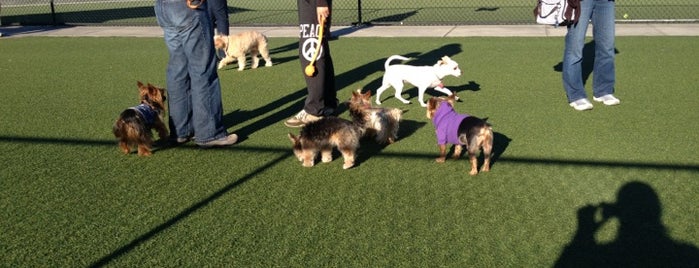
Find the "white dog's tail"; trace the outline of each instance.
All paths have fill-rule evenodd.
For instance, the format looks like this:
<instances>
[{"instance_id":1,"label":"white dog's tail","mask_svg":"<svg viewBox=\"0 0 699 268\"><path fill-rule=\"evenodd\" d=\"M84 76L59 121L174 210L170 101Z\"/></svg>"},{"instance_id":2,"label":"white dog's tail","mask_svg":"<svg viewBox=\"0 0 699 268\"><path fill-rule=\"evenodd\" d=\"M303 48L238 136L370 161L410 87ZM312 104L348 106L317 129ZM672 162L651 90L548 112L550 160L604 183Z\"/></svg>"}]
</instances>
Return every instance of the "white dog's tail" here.
<instances>
[{"instance_id":1,"label":"white dog's tail","mask_svg":"<svg viewBox=\"0 0 699 268\"><path fill-rule=\"evenodd\" d=\"M409 60L409 58L404 57L400 55L393 55L388 58L385 63L385 69L388 69L389 66L391 61L396 60L403 60L401 61Z\"/></svg>"}]
</instances>

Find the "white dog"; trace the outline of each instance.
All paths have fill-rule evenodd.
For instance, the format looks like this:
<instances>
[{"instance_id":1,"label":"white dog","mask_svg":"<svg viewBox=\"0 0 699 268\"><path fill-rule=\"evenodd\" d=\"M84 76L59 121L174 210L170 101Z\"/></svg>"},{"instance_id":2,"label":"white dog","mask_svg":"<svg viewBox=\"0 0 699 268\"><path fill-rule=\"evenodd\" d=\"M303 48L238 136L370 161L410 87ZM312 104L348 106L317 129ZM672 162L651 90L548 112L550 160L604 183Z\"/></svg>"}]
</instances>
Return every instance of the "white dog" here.
<instances>
[{"instance_id":1,"label":"white dog","mask_svg":"<svg viewBox=\"0 0 699 268\"><path fill-rule=\"evenodd\" d=\"M405 81L417 87L421 106L425 107L427 106L424 100L424 93L429 87L449 95L453 93L443 85L441 79L449 74L458 78L461 74L458 63L452 60L446 55L433 66L414 66L398 64L396 65L389 65L391 61L398 59L404 61L410 59L399 55L393 55L386 60L385 65L385 73L383 77L383 81L381 86L376 93L376 104L381 104L380 95L387 89L392 86L396 89L395 98L406 104L411 103L402 97L403 82Z\"/></svg>"}]
</instances>

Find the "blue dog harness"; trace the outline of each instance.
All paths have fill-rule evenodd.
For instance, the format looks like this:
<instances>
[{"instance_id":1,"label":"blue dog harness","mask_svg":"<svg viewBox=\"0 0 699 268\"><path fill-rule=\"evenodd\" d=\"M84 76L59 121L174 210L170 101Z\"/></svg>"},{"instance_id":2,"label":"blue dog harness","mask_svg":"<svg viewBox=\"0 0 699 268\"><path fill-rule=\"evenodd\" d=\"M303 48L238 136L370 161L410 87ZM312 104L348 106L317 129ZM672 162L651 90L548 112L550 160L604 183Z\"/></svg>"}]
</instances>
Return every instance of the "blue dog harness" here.
<instances>
[{"instance_id":1,"label":"blue dog harness","mask_svg":"<svg viewBox=\"0 0 699 268\"><path fill-rule=\"evenodd\" d=\"M154 123L157 116L158 116L158 112L154 109L149 106L149 105L143 103L139 105L130 108L132 109L139 113L145 121L146 125L150 126Z\"/></svg>"}]
</instances>

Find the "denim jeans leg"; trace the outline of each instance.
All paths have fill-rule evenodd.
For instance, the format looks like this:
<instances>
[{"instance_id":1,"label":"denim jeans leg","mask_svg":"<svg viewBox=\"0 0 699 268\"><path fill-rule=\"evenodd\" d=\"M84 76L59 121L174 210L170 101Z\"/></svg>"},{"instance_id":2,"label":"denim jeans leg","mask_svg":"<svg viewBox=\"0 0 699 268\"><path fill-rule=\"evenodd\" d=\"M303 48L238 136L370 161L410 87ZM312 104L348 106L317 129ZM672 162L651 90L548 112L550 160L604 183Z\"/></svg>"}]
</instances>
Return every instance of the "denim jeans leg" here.
<instances>
[{"instance_id":1,"label":"denim jeans leg","mask_svg":"<svg viewBox=\"0 0 699 268\"><path fill-rule=\"evenodd\" d=\"M615 79L615 23L614 19L615 15L615 1L597 0L595 3L594 13L592 14L593 32L593 36L595 40L595 56L593 82L593 96L600 97L605 95L614 93Z\"/></svg>"},{"instance_id":2,"label":"denim jeans leg","mask_svg":"<svg viewBox=\"0 0 699 268\"><path fill-rule=\"evenodd\" d=\"M176 136L182 138L195 134L198 144L225 137L227 133L222 123L222 104L219 80L216 70L213 42L213 32L205 3L196 10L189 9L183 0L156 0L155 8L157 20L164 31L165 41L170 54L167 70L168 102L170 109L170 126L175 128Z\"/></svg>"},{"instance_id":3,"label":"denim jeans leg","mask_svg":"<svg viewBox=\"0 0 699 268\"><path fill-rule=\"evenodd\" d=\"M213 31L208 25L206 21L201 21L197 30L192 32L192 34L205 36L202 38L189 38L189 42L185 46L189 52L190 66L190 71L192 83L192 102L200 105L193 105L193 117L194 127L197 139L197 143L203 143L217 139L223 138L227 135L226 130L222 122L223 113L222 106L222 99L219 78L216 71L215 52L213 45Z\"/></svg>"},{"instance_id":4,"label":"denim jeans leg","mask_svg":"<svg viewBox=\"0 0 699 268\"><path fill-rule=\"evenodd\" d=\"M190 81L187 68L188 64L183 45L182 37L180 33L180 29L188 25L191 20L190 12L181 1L163 0L155 0L155 12L158 23L163 30L165 43L168 49L169 56L166 73L166 88L168 93L169 121L170 130L172 138L185 138L191 136L194 131L191 121L191 114Z\"/></svg>"},{"instance_id":5,"label":"denim jeans leg","mask_svg":"<svg viewBox=\"0 0 699 268\"><path fill-rule=\"evenodd\" d=\"M585 42L586 34L592 12L592 0L581 1L581 13L578 23L573 25L569 25L567 29L567 33L565 37L565 46L563 58L562 76L563 86L566 92L568 102L572 102L587 97L584 86L582 75L582 70L583 50Z\"/></svg>"}]
</instances>

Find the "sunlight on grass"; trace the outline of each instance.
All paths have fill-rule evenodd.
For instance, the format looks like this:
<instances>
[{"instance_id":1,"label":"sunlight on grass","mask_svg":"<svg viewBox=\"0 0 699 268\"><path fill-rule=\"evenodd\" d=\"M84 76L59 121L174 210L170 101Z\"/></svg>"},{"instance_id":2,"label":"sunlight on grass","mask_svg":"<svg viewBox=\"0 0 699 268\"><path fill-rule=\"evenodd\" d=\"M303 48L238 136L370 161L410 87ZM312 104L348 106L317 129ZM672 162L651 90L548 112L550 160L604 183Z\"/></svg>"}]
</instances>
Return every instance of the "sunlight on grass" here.
<instances>
[{"instance_id":1,"label":"sunlight on grass","mask_svg":"<svg viewBox=\"0 0 699 268\"><path fill-rule=\"evenodd\" d=\"M0 70L4 95L0 111L0 161L0 257L7 266L86 266L105 263L117 266L337 266L370 267L374 266L543 267L554 265L578 229L578 210L588 205L615 202L620 189L635 182L649 186L659 198L667 238L694 246L699 244L696 197L699 187L699 147L694 138L699 130L699 94L692 79L697 71L686 64L697 58L697 37L621 37L617 38L617 95L623 103L615 107L596 106L591 112L576 112L567 105L556 66L564 45L561 38L342 38L331 42L340 102L348 99L356 88L375 91L380 83L385 58L396 53L412 57L408 64L430 65L445 54L459 62L464 75L444 79L445 85L460 95L456 110L489 119L496 134L496 156L491 172L469 177L466 158L435 164L438 152L433 127L417 103L417 89L407 85L403 95L414 103L405 106L386 92L383 105L405 110L398 143L382 146L363 140L356 168L344 170L338 153L332 162L305 169L292 155L287 133L298 133L298 129L286 128L281 122L301 109L306 94L295 38L270 38L274 66L239 72L233 67L219 71L223 91L224 121L228 129L244 137L240 144L227 149L203 150L191 144L175 148L160 148L149 158L120 154L110 128L121 110L136 103L136 80L164 86L167 51L161 38L15 38L0 41ZM615 242L619 222L614 220L595 235L599 242ZM430 90L427 96L441 94Z\"/></svg>"}]
</instances>

